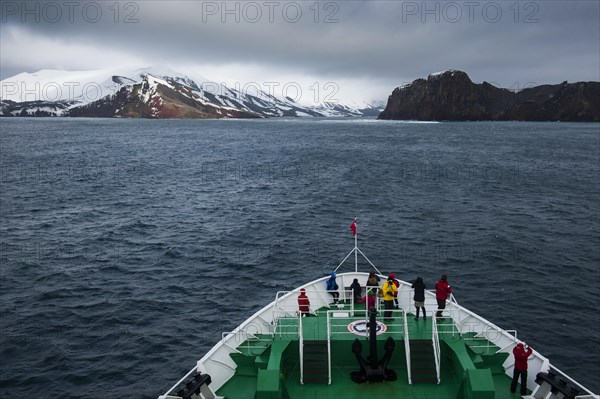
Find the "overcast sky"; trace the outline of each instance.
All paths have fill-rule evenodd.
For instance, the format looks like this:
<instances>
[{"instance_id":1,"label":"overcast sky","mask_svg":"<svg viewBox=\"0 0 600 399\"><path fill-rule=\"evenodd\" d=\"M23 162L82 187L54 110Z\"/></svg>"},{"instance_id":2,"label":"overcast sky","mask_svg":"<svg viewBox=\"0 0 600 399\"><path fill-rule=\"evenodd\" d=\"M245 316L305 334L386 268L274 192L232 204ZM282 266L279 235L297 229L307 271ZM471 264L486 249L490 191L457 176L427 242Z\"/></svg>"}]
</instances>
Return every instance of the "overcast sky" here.
<instances>
[{"instance_id":1,"label":"overcast sky","mask_svg":"<svg viewBox=\"0 0 600 399\"><path fill-rule=\"evenodd\" d=\"M261 85L299 83L306 88L312 86L310 95L319 99L358 100L387 99L393 88L434 72L449 69L463 70L476 82L488 81L502 87L516 88L548 83L600 80L600 1L446 1L442 2L404 1L220 1L125 1L117 3L110 1L35 2L3 1L0 30L1 78L5 79L21 72L34 72L41 69L87 70L116 66L167 66L177 70L192 71L211 79L229 84L255 82Z\"/></svg>"}]
</instances>

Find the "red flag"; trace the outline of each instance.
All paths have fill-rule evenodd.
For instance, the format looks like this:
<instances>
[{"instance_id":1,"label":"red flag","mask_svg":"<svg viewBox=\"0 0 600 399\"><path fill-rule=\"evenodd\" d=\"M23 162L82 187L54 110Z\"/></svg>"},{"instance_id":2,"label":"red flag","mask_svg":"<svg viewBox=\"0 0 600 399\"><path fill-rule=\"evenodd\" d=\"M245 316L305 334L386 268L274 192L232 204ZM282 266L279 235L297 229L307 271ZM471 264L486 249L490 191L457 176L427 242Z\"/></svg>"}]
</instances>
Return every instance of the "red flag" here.
<instances>
[{"instance_id":1,"label":"red flag","mask_svg":"<svg viewBox=\"0 0 600 399\"><path fill-rule=\"evenodd\" d=\"M355 236L357 231L357 220L355 219L350 226L349 226L353 234L353 236Z\"/></svg>"}]
</instances>

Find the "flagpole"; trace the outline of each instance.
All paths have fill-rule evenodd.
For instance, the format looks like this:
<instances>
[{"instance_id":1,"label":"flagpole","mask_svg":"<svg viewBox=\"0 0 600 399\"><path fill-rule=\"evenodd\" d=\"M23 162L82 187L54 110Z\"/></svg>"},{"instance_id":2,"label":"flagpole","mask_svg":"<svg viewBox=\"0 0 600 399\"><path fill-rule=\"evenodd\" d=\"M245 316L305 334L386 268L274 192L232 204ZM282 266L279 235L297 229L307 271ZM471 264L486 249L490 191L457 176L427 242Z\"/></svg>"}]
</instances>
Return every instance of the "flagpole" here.
<instances>
[{"instance_id":1,"label":"flagpole","mask_svg":"<svg viewBox=\"0 0 600 399\"><path fill-rule=\"evenodd\" d=\"M354 251L355 259L355 272L358 273L358 254L360 253L365 259L373 268L377 273L382 274L376 267L366 256L358 247L357 242L358 231L357 226L357 218L355 218L353 222L350 226L351 231L352 230L355 240L355 246L346 256L335 269L334 272L336 272L352 254Z\"/></svg>"},{"instance_id":2,"label":"flagpole","mask_svg":"<svg viewBox=\"0 0 600 399\"><path fill-rule=\"evenodd\" d=\"M357 242L358 232L357 223L357 218L355 217L356 230L356 234L354 235L355 241L355 246L354 250L355 256L355 272L358 272L358 251Z\"/></svg>"}]
</instances>

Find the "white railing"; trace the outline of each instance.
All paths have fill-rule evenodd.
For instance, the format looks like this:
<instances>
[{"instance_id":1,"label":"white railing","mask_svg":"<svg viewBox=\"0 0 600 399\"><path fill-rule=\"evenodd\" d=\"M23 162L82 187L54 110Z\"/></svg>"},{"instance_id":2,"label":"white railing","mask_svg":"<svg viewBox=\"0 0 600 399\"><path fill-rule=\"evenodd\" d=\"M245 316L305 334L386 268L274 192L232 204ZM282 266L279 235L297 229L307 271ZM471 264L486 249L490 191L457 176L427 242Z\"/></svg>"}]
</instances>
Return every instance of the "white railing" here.
<instances>
[{"instance_id":1,"label":"white railing","mask_svg":"<svg viewBox=\"0 0 600 399\"><path fill-rule=\"evenodd\" d=\"M453 328L449 331L438 331L438 334L450 334L454 336L457 334L462 337L464 333L471 332L475 333L475 335L469 339L473 341L485 341L485 344L481 345L468 345L472 348L484 348L489 349L492 344L497 346L495 342L499 341L493 338L510 336L510 340L502 347L500 347L495 353L506 352L509 347L513 346L518 342L516 330L505 330L488 322L485 326L477 331L464 331L466 325L468 325L467 320L464 314L464 309L456 308L458 309L444 309L442 312L442 317L445 318L449 316L443 314L444 312L449 313L452 324L440 324L440 326L452 326ZM438 324L437 323L437 319L433 320Z\"/></svg>"},{"instance_id":2,"label":"white railing","mask_svg":"<svg viewBox=\"0 0 600 399\"><path fill-rule=\"evenodd\" d=\"M488 339L488 335L490 331L496 331L496 334L500 332L499 328L495 326L486 326L483 332L478 333L470 339L474 341L485 341L485 345L469 345L469 347L474 348L484 348L489 351L491 343L492 342ZM514 336L515 342L517 342L517 330L502 330ZM513 343L510 343L503 348L497 349L496 353L504 352L507 347L513 345Z\"/></svg>"},{"instance_id":3,"label":"white railing","mask_svg":"<svg viewBox=\"0 0 600 399\"><path fill-rule=\"evenodd\" d=\"M408 329L407 324L407 317L406 313L403 309L399 309L402 313L403 320L404 338L405 349L407 369L408 382L410 386L412 384L411 369L411 362L410 357L411 359L410 345Z\"/></svg>"},{"instance_id":4,"label":"white railing","mask_svg":"<svg viewBox=\"0 0 600 399\"><path fill-rule=\"evenodd\" d=\"M436 370L437 379L438 385L441 381L441 350L439 341L439 337L437 329L437 323L435 315L435 311L432 311L432 317L431 315L432 325L432 342L434 354Z\"/></svg>"},{"instance_id":5,"label":"white railing","mask_svg":"<svg viewBox=\"0 0 600 399\"><path fill-rule=\"evenodd\" d=\"M456 304L457 306L458 304L458 303L453 293L450 293L448 300L448 301Z\"/></svg>"},{"instance_id":6,"label":"white railing","mask_svg":"<svg viewBox=\"0 0 600 399\"><path fill-rule=\"evenodd\" d=\"M298 322L299 330L298 329L299 335L299 345L300 367L300 383L303 384L303 373L304 369L303 358L304 358L303 351L303 346L304 342L303 335L303 330L302 321L303 315L299 313L299 318Z\"/></svg>"},{"instance_id":7,"label":"white railing","mask_svg":"<svg viewBox=\"0 0 600 399\"><path fill-rule=\"evenodd\" d=\"M273 328L274 326L273 334L274 338L276 336L280 338L295 338L299 336L299 331L298 314L289 315L287 311L283 310L273 310ZM283 324L279 322L283 319L288 320L294 320L296 323L288 324ZM279 314L284 314L284 316L279 316Z\"/></svg>"},{"instance_id":8,"label":"white railing","mask_svg":"<svg viewBox=\"0 0 600 399\"><path fill-rule=\"evenodd\" d=\"M268 348L272 339L274 335L271 331L268 335L269 337L268 339L263 339L258 337L252 333L246 331L242 331L241 337L245 332L245 338L244 340L245 344L243 343L231 349L238 353L241 353L240 348L246 349L249 351L256 349L260 350L264 350ZM221 336L221 340L225 342L225 338L233 332L222 332ZM262 345L253 345L249 344L253 341L254 342L268 342L268 344Z\"/></svg>"},{"instance_id":9,"label":"white railing","mask_svg":"<svg viewBox=\"0 0 600 399\"><path fill-rule=\"evenodd\" d=\"M331 314L329 313L332 311L327 311L326 317L327 319L327 347L328 369L328 385L331 385L331 337L330 318Z\"/></svg>"},{"instance_id":10,"label":"white railing","mask_svg":"<svg viewBox=\"0 0 600 399\"><path fill-rule=\"evenodd\" d=\"M502 347L496 351L496 353L507 352L513 348L519 341L517 338L517 330L504 330L509 333L513 333L514 331L514 338L513 342L511 342Z\"/></svg>"},{"instance_id":11,"label":"white railing","mask_svg":"<svg viewBox=\"0 0 600 399\"><path fill-rule=\"evenodd\" d=\"M443 334L452 334L452 338L457 334L462 337L462 331L460 327L462 313L461 313L460 309L441 309L442 314L441 318L449 317L453 323L451 325L445 324L438 324L445 327L449 326L452 327L449 331L438 331L438 333ZM438 317L435 314L441 310L436 309L435 313L434 311L434 317ZM451 314L448 316L444 316L444 312ZM436 321L437 323L437 318Z\"/></svg>"},{"instance_id":12,"label":"white railing","mask_svg":"<svg viewBox=\"0 0 600 399\"><path fill-rule=\"evenodd\" d=\"M368 310L362 309L352 311L356 316L350 316L350 312L344 309L340 309L338 310L328 310L327 315L332 318L328 320L328 330L332 327L344 327L339 330L334 332L339 334L358 335L350 331L347 328L348 321L357 321L364 320L369 323ZM396 313L401 313L403 321L399 323L395 323L385 322L387 327L400 327L400 331L386 331L388 334L403 335L406 328L406 315L404 309L390 309L386 311L392 312L392 316ZM379 321L385 321L382 313L385 309L377 315L376 320ZM348 316L343 316L339 313L348 313ZM341 323L335 323L331 320L341 321ZM365 333L364 337L368 337L368 333ZM337 313L337 316L330 316Z\"/></svg>"},{"instance_id":13,"label":"white railing","mask_svg":"<svg viewBox=\"0 0 600 399\"><path fill-rule=\"evenodd\" d=\"M333 335L332 331L332 327L340 327L339 331L335 330L334 334L339 334L358 335L346 329L349 321L365 320L365 323L369 323L368 310L355 310L354 313L357 314L364 313L364 317L348 316L339 315L346 312L342 310L328 310L326 315L327 317L327 336L328 358L328 384L331 384L331 377L332 373L331 366L331 339ZM408 370L408 375L409 383L411 383L410 356L410 350L408 337L407 318L405 311L402 309L389 309L388 311L392 312L392 316L396 313L400 313L403 320L402 324L386 322L388 329L386 333L390 335L398 335L404 337L406 351ZM388 327L400 327L400 331L390 331ZM380 321L383 317L383 314L379 313L376 320ZM364 337L368 337L368 332L366 332ZM339 323L334 322L339 320Z\"/></svg>"},{"instance_id":14,"label":"white railing","mask_svg":"<svg viewBox=\"0 0 600 399\"><path fill-rule=\"evenodd\" d=\"M452 326L452 331L442 331L438 328L438 334L457 334L462 335L468 333L474 333L475 336L484 337L492 344L501 349L496 353L511 353L513 348L518 341L515 337L507 331L495 325L482 317L463 307L453 302L447 302L447 308L443 310L443 313L451 315L453 324L438 324L438 326ZM527 387L531 390L536 388L535 378L538 372L548 370L550 366L550 361L535 350L529 360L529 369ZM503 367L507 376L512 376L512 372L514 365L514 357L510 356L503 362Z\"/></svg>"},{"instance_id":15,"label":"white railing","mask_svg":"<svg viewBox=\"0 0 600 399\"><path fill-rule=\"evenodd\" d=\"M297 295L299 294L299 290L295 290L293 291L281 291L277 292L273 310L278 315L285 314L295 317L299 311L299 306L297 300ZM346 308L347 304L338 303L338 304L333 303L333 296L329 293L332 291L317 289L306 289L306 294L310 302L310 313L314 314L318 314L316 309L323 307L331 308L336 307L342 309ZM335 291L339 293L339 301L349 301L350 311L354 311L355 305L354 298L352 294L352 290L347 290L339 289Z\"/></svg>"}]
</instances>

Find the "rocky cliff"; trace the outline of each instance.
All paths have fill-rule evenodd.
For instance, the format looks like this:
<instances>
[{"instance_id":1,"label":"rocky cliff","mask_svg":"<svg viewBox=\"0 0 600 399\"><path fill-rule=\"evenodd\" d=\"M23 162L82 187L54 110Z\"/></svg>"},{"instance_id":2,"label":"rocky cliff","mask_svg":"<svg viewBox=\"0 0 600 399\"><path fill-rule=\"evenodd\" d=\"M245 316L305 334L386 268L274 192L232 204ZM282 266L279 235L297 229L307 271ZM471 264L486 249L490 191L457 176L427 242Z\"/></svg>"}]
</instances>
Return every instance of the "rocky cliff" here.
<instances>
[{"instance_id":1,"label":"rocky cliff","mask_svg":"<svg viewBox=\"0 0 600 399\"><path fill-rule=\"evenodd\" d=\"M486 82L479 84L473 83L465 72L452 70L430 75L425 79L418 79L409 84L396 88L389 97L385 110L379 115L379 119L413 120L430 121L508 120L529 121L600 121L600 82L584 82L537 86L517 92L496 87Z\"/></svg>"}]
</instances>

